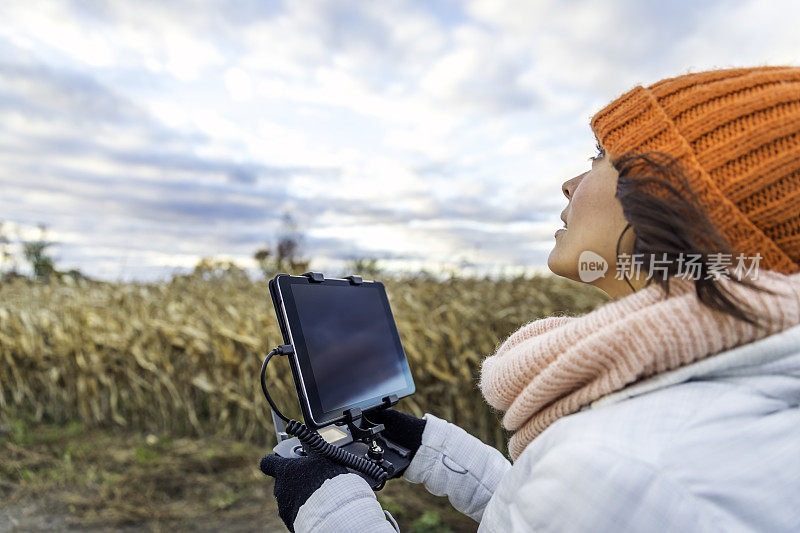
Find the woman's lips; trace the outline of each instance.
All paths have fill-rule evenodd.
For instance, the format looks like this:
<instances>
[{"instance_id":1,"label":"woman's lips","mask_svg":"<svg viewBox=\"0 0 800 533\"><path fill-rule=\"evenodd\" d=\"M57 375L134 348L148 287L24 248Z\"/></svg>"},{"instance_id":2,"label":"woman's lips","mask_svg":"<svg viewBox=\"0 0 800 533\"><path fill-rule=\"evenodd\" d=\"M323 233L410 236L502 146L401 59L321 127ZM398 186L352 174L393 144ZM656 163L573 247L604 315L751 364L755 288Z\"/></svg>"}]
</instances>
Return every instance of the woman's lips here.
<instances>
[{"instance_id":1,"label":"woman's lips","mask_svg":"<svg viewBox=\"0 0 800 533\"><path fill-rule=\"evenodd\" d=\"M560 228L555 232L554 237L556 237L563 232L567 231L567 229L565 228Z\"/></svg>"}]
</instances>

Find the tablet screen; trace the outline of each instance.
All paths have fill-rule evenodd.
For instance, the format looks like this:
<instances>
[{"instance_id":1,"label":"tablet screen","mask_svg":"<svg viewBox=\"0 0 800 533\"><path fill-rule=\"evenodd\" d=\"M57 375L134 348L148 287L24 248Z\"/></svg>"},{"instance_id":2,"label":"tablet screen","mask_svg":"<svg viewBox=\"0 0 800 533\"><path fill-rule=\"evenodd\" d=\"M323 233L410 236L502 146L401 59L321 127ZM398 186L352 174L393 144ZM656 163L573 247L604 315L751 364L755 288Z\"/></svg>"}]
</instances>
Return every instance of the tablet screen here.
<instances>
[{"instance_id":1,"label":"tablet screen","mask_svg":"<svg viewBox=\"0 0 800 533\"><path fill-rule=\"evenodd\" d=\"M354 286L347 283L339 284L326 280L322 285L299 282L287 284L292 297L286 299L288 316L296 318L296 323L290 318L290 327L296 347L305 385L308 390L312 410L318 412L314 418L319 419L338 410L358 406L366 409L365 401L376 399L371 405L379 405L381 398L393 393L403 396L414 391L408 365L382 284L374 283ZM309 382L308 369L313 377L313 384Z\"/></svg>"}]
</instances>

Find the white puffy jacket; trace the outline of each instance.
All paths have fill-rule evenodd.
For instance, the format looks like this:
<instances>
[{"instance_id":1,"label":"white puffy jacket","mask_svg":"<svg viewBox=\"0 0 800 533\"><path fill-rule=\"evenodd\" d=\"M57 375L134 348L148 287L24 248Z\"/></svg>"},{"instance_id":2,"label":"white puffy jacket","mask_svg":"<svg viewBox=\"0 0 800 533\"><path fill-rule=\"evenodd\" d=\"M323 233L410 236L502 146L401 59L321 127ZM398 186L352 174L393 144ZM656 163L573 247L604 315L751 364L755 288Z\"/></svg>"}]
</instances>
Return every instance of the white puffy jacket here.
<instances>
[{"instance_id":1,"label":"white puffy jacket","mask_svg":"<svg viewBox=\"0 0 800 533\"><path fill-rule=\"evenodd\" d=\"M580 412L558 420L531 443L512 466L504 455L456 426L428 414L420 448L403 477L411 483L423 483L432 494L447 496L454 507L479 522L479 532L554 531L641 531L800 532L800 325L639 383L605 397ZM355 474L345 474L326 481L300 509L295 524L296 532L395 531L366 482Z\"/></svg>"}]
</instances>

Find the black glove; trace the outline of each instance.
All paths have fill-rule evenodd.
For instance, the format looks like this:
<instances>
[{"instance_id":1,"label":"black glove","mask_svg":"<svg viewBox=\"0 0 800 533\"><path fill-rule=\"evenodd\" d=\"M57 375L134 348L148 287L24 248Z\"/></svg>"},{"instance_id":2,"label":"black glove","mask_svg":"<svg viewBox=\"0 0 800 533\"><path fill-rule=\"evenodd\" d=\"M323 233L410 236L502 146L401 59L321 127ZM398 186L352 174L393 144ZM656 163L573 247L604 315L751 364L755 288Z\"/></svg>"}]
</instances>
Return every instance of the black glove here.
<instances>
[{"instance_id":1,"label":"black glove","mask_svg":"<svg viewBox=\"0 0 800 533\"><path fill-rule=\"evenodd\" d=\"M318 455L289 459L273 454L268 454L261 459L259 467L264 474L275 478L274 489L274 495L277 501L280 518L284 521L289 531L294 532L294 522L300 508L308 499L325 481L338 475L348 473L347 469L343 466Z\"/></svg>"},{"instance_id":2,"label":"black glove","mask_svg":"<svg viewBox=\"0 0 800 533\"><path fill-rule=\"evenodd\" d=\"M427 421L393 409L380 409L369 413L368 420L371 422L384 425L385 429L381 434L390 440L410 450L411 454L408 460L412 459L421 445L422 435ZM402 471L392 476L394 478L401 477Z\"/></svg>"}]
</instances>

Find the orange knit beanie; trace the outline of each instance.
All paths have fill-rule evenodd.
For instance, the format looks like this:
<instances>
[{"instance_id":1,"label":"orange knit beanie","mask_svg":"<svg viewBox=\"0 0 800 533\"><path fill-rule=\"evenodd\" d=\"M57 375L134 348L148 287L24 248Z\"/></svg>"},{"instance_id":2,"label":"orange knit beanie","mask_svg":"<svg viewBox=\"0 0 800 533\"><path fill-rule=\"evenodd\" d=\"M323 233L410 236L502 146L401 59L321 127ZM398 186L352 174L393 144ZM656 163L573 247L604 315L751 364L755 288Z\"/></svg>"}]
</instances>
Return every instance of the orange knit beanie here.
<instances>
[{"instance_id":1,"label":"orange knit beanie","mask_svg":"<svg viewBox=\"0 0 800 533\"><path fill-rule=\"evenodd\" d=\"M800 67L757 67L718 70L689 74L662 80L646 88L638 86L622 95L597 113L591 120L591 126L600 143L612 160L626 153L663 152L677 159L682 165L689 183L714 225L730 242L737 253L761 256L759 268L790 274L800 272Z\"/></svg>"}]
</instances>

